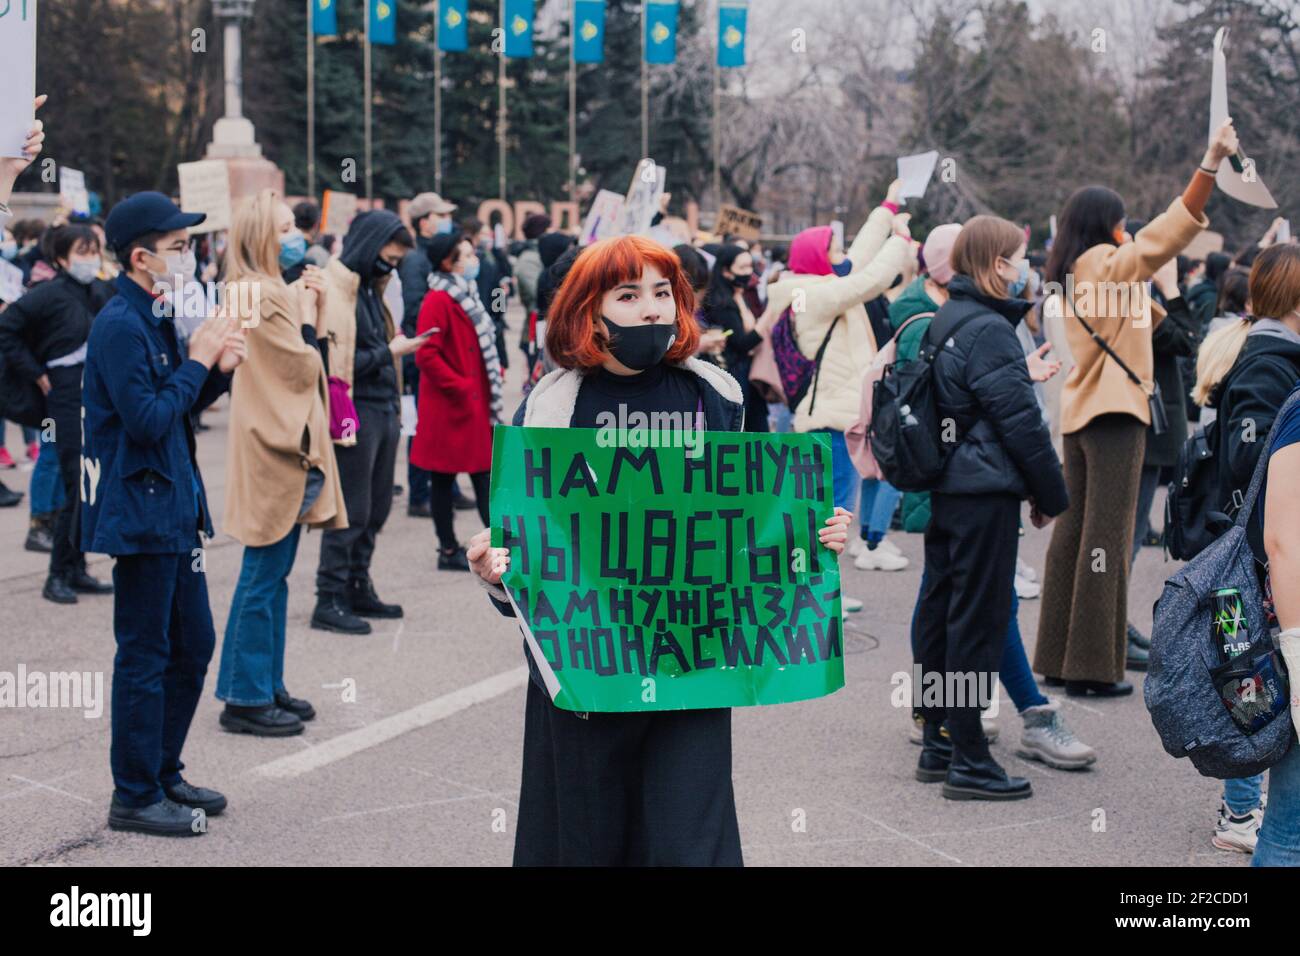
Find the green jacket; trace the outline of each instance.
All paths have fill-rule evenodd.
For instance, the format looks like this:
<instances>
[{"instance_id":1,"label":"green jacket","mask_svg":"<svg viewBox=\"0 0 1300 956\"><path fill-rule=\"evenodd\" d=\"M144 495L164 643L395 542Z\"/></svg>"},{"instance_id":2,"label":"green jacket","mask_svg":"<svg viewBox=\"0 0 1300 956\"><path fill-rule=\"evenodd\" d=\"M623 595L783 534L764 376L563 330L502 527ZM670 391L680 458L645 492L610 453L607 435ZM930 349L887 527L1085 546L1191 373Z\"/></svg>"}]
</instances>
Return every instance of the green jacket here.
<instances>
[{"instance_id":1,"label":"green jacket","mask_svg":"<svg viewBox=\"0 0 1300 956\"><path fill-rule=\"evenodd\" d=\"M925 291L925 277L918 277L907 287L889 307L889 318L891 326L896 332L908 319L920 313L937 312L939 305L933 301ZM931 319L925 318L912 323L898 340L896 360L901 362L915 359L919 351L923 336L928 329Z\"/></svg>"}]
</instances>

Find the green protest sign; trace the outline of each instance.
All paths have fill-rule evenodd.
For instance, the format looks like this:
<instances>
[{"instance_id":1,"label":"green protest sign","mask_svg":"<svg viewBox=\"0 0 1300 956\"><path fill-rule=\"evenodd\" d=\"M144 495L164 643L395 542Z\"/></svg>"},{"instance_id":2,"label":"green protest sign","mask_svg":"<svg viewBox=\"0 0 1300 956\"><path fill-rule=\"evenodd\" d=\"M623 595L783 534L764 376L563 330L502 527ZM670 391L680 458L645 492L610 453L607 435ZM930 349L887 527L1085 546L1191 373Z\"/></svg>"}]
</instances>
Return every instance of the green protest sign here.
<instances>
[{"instance_id":1,"label":"green protest sign","mask_svg":"<svg viewBox=\"0 0 1300 956\"><path fill-rule=\"evenodd\" d=\"M494 546L510 548L510 567L503 579L536 662L557 707L582 712L674 710L770 704L821 697L843 687L840 575L835 554L820 544L817 534L834 511L829 435L697 432L688 447L639 447L613 429L495 428L490 500Z\"/></svg>"}]
</instances>

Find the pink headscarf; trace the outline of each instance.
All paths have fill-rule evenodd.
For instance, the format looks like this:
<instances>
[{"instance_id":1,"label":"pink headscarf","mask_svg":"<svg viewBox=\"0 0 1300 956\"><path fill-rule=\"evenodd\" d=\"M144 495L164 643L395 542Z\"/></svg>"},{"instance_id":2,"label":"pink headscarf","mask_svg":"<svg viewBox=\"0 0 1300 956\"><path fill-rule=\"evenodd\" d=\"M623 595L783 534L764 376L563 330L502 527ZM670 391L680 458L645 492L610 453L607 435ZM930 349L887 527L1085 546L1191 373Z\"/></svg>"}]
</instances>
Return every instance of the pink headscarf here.
<instances>
[{"instance_id":1,"label":"pink headscarf","mask_svg":"<svg viewBox=\"0 0 1300 956\"><path fill-rule=\"evenodd\" d=\"M922 248L922 256L929 275L939 284L946 286L955 273L951 263L951 255L956 239L962 228L960 224L951 223L938 226L930 231Z\"/></svg>"},{"instance_id":2,"label":"pink headscarf","mask_svg":"<svg viewBox=\"0 0 1300 956\"><path fill-rule=\"evenodd\" d=\"M791 273L809 275L827 275L832 273L832 267L829 257L829 249L832 237L832 230L830 226L821 226L802 230L791 242L788 259L788 268Z\"/></svg>"}]
</instances>

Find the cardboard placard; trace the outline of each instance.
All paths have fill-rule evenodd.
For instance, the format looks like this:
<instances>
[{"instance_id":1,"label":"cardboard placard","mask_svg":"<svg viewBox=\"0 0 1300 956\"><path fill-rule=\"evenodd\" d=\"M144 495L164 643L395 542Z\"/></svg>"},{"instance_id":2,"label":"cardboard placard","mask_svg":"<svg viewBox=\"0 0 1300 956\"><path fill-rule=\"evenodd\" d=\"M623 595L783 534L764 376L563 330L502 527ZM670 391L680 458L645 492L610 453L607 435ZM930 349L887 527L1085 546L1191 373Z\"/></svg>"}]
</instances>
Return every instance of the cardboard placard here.
<instances>
[{"instance_id":1,"label":"cardboard placard","mask_svg":"<svg viewBox=\"0 0 1300 956\"><path fill-rule=\"evenodd\" d=\"M622 209L624 200L622 196L609 190L602 189L596 194L583 225L580 241L583 246L601 239L616 235L616 230Z\"/></svg>"},{"instance_id":2,"label":"cardboard placard","mask_svg":"<svg viewBox=\"0 0 1300 956\"><path fill-rule=\"evenodd\" d=\"M22 157L25 140L35 120L34 106L36 79L36 22L37 0L5 0L0 16L0 88L4 94L0 99L0 157Z\"/></svg>"},{"instance_id":3,"label":"cardboard placard","mask_svg":"<svg viewBox=\"0 0 1300 956\"><path fill-rule=\"evenodd\" d=\"M654 217L660 210L660 201L665 189L666 168L658 165L650 158L645 158L638 163L623 203L615 235L647 235Z\"/></svg>"},{"instance_id":4,"label":"cardboard placard","mask_svg":"<svg viewBox=\"0 0 1300 956\"><path fill-rule=\"evenodd\" d=\"M326 189L323 196L321 232L341 237L346 234L352 220L356 216L358 204L356 195Z\"/></svg>"},{"instance_id":5,"label":"cardboard placard","mask_svg":"<svg viewBox=\"0 0 1300 956\"><path fill-rule=\"evenodd\" d=\"M923 198L939 157L939 153L933 150L926 153L897 157L897 178L903 182L899 193L900 201L905 203L906 198Z\"/></svg>"},{"instance_id":6,"label":"cardboard placard","mask_svg":"<svg viewBox=\"0 0 1300 956\"><path fill-rule=\"evenodd\" d=\"M85 183L84 172L68 167L59 167L60 204L71 212L83 215L90 215L89 196Z\"/></svg>"},{"instance_id":7,"label":"cardboard placard","mask_svg":"<svg viewBox=\"0 0 1300 956\"><path fill-rule=\"evenodd\" d=\"M759 238L763 222L762 217L756 213L735 206L723 204L720 208L718 217L713 232L720 237L727 234L732 234L748 240L754 240Z\"/></svg>"},{"instance_id":8,"label":"cardboard placard","mask_svg":"<svg viewBox=\"0 0 1300 956\"><path fill-rule=\"evenodd\" d=\"M231 228L232 207L228 168L224 162L209 160L181 164L177 166L182 210L189 213L205 213L207 218L200 224L190 229L191 234L222 231Z\"/></svg>"}]
</instances>

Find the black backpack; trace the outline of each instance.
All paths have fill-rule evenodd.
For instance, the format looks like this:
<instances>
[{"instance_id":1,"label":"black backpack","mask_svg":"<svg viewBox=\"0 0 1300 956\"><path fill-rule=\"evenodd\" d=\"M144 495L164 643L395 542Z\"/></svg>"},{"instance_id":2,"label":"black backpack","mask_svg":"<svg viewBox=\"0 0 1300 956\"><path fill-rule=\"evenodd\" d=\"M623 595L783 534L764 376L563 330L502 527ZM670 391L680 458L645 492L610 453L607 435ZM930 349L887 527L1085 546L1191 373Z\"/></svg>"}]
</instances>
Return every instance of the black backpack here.
<instances>
[{"instance_id":1,"label":"black backpack","mask_svg":"<svg viewBox=\"0 0 1300 956\"><path fill-rule=\"evenodd\" d=\"M1165 505L1164 542L1169 555L1178 560L1190 561L1233 526L1232 516L1240 507L1242 502L1240 490L1233 491L1233 506L1230 513L1223 510L1226 503L1218 482L1218 462L1221 452L1218 418L1210 423L1197 428L1187 440L1179 455Z\"/></svg>"},{"instance_id":2,"label":"black backpack","mask_svg":"<svg viewBox=\"0 0 1300 956\"><path fill-rule=\"evenodd\" d=\"M939 480L955 443L945 443L941 436L941 426L932 374L934 360L945 342L968 320L980 313L976 309L953 323L945 322L943 335L935 335L935 328L941 323L939 314L932 321L916 359L901 365L897 363L888 365L874 386L872 398L872 418L869 435L872 453L886 480L901 492L931 491Z\"/></svg>"}]
</instances>

